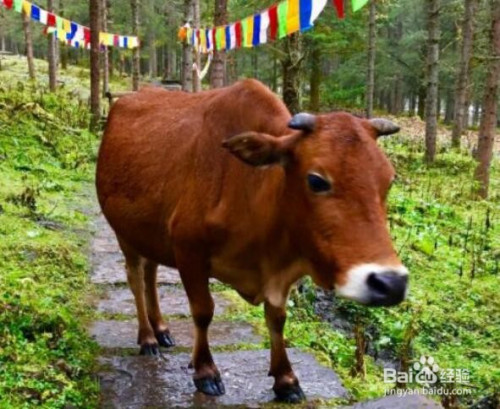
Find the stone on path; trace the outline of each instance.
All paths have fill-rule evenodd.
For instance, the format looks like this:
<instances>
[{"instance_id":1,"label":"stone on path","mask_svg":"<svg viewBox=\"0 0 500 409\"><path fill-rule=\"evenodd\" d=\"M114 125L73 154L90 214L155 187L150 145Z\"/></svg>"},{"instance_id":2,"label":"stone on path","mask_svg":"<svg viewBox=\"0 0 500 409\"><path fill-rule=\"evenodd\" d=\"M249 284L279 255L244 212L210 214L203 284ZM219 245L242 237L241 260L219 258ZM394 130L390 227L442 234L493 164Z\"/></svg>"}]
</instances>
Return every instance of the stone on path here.
<instances>
[{"instance_id":1,"label":"stone on path","mask_svg":"<svg viewBox=\"0 0 500 409\"><path fill-rule=\"evenodd\" d=\"M101 362L106 370L101 376L102 408L111 409L141 409L217 407L233 407L240 405L255 407L260 404L272 401L275 397L272 390L273 378L267 376L270 352L266 350L214 353L214 359L219 369L226 388L226 394L217 398L209 397L197 392L192 381L192 373L187 368L190 358L190 354L164 354L162 358L146 357L120 357L102 358ZM336 373L318 364L310 354L291 349L288 353L295 371L300 380L302 388L309 399L317 398L330 399L347 396Z\"/></svg>"},{"instance_id":2,"label":"stone on path","mask_svg":"<svg viewBox=\"0 0 500 409\"><path fill-rule=\"evenodd\" d=\"M138 325L136 320L130 321L121 321L109 320L107 321L97 321L93 323L90 329L90 334L102 348L118 349L123 348L140 350L137 344L137 335ZM209 330L209 339L211 347L236 345L245 343L250 344L259 344L262 340L260 336L256 335L252 326L244 323L230 322L216 322L211 323ZM193 347L193 334L194 326L191 321L182 320L184 321L172 321L168 323L172 335L178 347Z\"/></svg>"}]
</instances>

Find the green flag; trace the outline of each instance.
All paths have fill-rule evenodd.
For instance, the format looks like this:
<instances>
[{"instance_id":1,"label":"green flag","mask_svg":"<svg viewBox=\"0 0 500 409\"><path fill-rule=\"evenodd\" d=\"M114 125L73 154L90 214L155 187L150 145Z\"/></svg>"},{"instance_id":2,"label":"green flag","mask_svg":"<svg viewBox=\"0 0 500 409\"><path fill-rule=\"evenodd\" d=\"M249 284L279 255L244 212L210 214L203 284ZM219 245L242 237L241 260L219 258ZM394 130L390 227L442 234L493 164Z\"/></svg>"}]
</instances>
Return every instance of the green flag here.
<instances>
[{"instance_id":1,"label":"green flag","mask_svg":"<svg viewBox=\"0 0 500 409\"><path fill-rule=\"evenodd\" d=\"M14 10L20 13L22 12L22 6L23 0L14 0Z\"/></svg>"},{"instance_id":2,"label":"green flag","mask_svg":"<svg viewBox=\"0 0 500 409\"><path fill-rule=\"evenodd\" d=\"M246 47L247 46L247 42L248 24L246 17L245 19L241 20L242 34L242 39L241 44L242 42L242 47Z\"/></svg>"},{"instance_id":3,"label":"green flag","mask_svg":"<svg viewBox=\"0 0 500 409\"><path fill-rule=\"evenodd\" d=\"M358 11L360 9L365 6L368 2L368 0L352 0L352 8L354 12Z\"/></svg>"},{"instance_id":4,"label":"green flag","mask_svg":"<svg viewBox=\"0 0 500 409\"><path fill-rule=\"evenodd\" d=\"M286 37L287 33L287 24L288 4L288 0L286 0L278 4L278 38L282 38Z\"/></svg>"}]
</instances>

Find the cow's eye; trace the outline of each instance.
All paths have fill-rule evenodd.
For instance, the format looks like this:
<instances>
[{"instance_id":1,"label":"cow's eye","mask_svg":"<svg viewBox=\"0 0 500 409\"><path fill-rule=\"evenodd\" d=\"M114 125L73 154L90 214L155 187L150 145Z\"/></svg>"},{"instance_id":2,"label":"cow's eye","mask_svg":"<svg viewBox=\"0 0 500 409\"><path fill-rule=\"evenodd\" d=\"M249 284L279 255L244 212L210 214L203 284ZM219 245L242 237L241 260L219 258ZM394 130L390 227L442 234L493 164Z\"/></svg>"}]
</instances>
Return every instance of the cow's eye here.
<instances>
[{"instance_id":1,"label":"cow's eye","mask_svg":"<svg viewBox=\"0 0 500 409\"><path fill-rule=\"evenodd\" d=\"M309 173L307 176L308 185L311 191L318 194L321 193L326 193L331 191L332 185L330 181L323 176L317 173Z\"/></svg>"}]
</instances>

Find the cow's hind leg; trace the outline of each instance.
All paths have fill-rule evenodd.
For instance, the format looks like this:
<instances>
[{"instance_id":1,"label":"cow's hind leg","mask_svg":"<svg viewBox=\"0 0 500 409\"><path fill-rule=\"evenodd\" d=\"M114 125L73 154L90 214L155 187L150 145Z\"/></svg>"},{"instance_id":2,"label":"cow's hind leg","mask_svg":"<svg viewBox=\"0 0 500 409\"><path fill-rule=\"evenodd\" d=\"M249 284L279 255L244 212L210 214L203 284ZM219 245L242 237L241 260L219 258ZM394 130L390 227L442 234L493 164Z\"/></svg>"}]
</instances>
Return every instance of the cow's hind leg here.
<instances>
[{"instance_id":1,"label":"cow's hind leg","mask_svg":"<svg viewBox=\"0 0 500 409\"><path fill-rule=\"evenodd\" d=\"M209 290L208 268L205 263L193 256L193 252L185 252L176 251L176 260L180 273L183 284L187 294L195 326L195 341L193 351L191 364L195 371L193 378L196 388L200 391L208 395L219 396L225 393L225 389L219 372L213 360L210 350L208 340L208 328L212 320L214 312L214 303Z\"/></svg>"},{"instance_id":2,"label":"cow's hind leg","mask_svg":"<svg viewBox=\"0 0 500 409\"><path fill-rule=\"evenodd\" d=\"M171 335L167 325L162 316L160 308L157 287L157 272L158 264L146 259L144 265L144 270L145 290L147 310L149 321L154 331L154 333L159 345L165 347L171 347L175 345L174 340Z\"/></svg>"},{"instance_id":3,"label":"cow's hind leg","mask_svg":"<svg viewBox=\"0 0 500 409\"><path fill-rule=\"evenodd\" d=\"M265 301L265 313L266 321L271 337L271 361L269 375L275 378L273 389L276 395L277 400L285 402L294 403L300 402L306 398L302 390L299 385L299 381L293 371L286 352L283 335L283 331L286 319L286 311L284 306L277 307Z\"/></svg>"},{"instance_id":4,"label":"cow's hind leg","mask_svg":"<svg viewBox=\"0 0 500 409\"><path fill-rule=\"evenodd\" d=\"M149 320L146 301L144 271L145 259L140 256L136 251L129 246L122 240L118 238L119 243L126 260L126 264L127 280L134 297L137 311L137 316L139 325L138 336L138 344L140 344L140 351L141 355L158 355L158 343L152 326Z\"/></svg>"}]
</instances>

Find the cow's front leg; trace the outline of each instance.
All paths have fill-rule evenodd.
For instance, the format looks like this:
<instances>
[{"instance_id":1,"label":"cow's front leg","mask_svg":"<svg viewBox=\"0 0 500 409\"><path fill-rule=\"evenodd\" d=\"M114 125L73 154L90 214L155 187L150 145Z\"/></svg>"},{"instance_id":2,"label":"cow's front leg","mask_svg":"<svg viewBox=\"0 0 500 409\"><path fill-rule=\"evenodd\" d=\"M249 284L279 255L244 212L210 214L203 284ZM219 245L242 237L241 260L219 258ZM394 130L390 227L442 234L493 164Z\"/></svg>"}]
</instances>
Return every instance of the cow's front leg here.
<instances>
[{"instance_id":1,"label":"cow's front leg","mask_svg":"<svg viewBox=\"0 0 500 409\"><path fill-rule=\"evenodd\" d=\"M283 331L286 319L285 305L277 307L267 302L265 304L265 311L266 323L270 333L271 341L271 359L269 375L275 378L273 389L276 395L277 400L285 402L294 403L305 400L305 396L299 385L299 382L293 371L286 352L283 335Z\"/></svg>"},{"instance_id":2,"label":"cow's front leg","mask_svg":"<svg viewBox=\"0 0 500 409\"><path fill-rule=\"evenodd\" d=\"M219 396L225 394L225 389L219 372L213 360L210 350L208 340L208 328L212 320L214 312L214 303L209 290L208 268L205 268L205 263L201 263L193 256L193 252L188 252L185 257L183 253L176 253L176 260L184 287L187 294L195 326L195 339L191 364L195 371L193 378L194 384L199 391L211 396Z\"/></svg>"}]
</instances>

